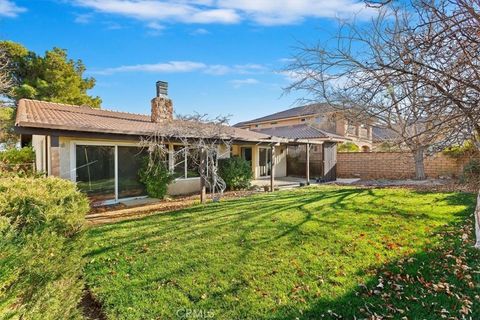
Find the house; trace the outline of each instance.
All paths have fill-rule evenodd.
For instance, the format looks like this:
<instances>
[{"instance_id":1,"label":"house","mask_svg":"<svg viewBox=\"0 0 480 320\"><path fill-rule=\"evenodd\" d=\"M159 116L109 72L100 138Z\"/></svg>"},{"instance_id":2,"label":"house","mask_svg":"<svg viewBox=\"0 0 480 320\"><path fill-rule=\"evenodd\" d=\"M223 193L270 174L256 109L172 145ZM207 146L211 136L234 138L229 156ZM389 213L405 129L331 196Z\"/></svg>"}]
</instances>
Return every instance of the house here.
<instances>
[{"instance_id":1,"label":"house","mask_svg":"<svg viewBox=\"0 0 480 320\"><path fill-rule=\"evenodd\" d=\"M313 177L317 180L331 180L325 170L329 162L336 163L336 158L331 158L330 154L336 154L336 143L353 142L364 152L372 151L372 127L370 123L360 123L349 120L346 115L345 111L337 109L325 103L317 103L293 108L248 121L237 123L236 127L264 134L291 139L305 139L319 143L308 148L304 145L288 146L287 153L287 175L292 176Z\"/></svg>"},{"instance_id":2,"label":"house","mask_svg":"<svg viewBox=\"0 0 480 320\"><path fill-rule=\"evenodd\" d=\"M350 141L354 143L364 152L372 150L372 125L369 123L359 123L348 119L346 115L345 111L335 108L325 103L316 103L289 109L259 118L243 122L237 123L235 127L246 129L260 133L276 135L276 136L289 138L300 137L321 141L326 138L338 142Z\"/></svg>"},{"instance_id":3,"label":"house","mask_svg":"<svg viewBox=\"0 0 480 320\"><path fill-rule=\"evenodd\" d=\"M374 126L372 132L372 149L377 152L399 151L402 140L400 134L391 129L377 126Z\"/></svg>"},{"instance_id":4,"label":"house","mask_svg":"<svg viewBox=\"0 0 480 320\"><path fill-rule=\"evenodd\" d=\"M84 106L78 106L25 99L19 100L15 128L16 132L21 134L22 145L31 144L36 152L36 168L48 175L61 177L76 182L81 191L85 191L95 203L109 204L124 199L143 197L146 193L137 175L143 157L147 151L140 146L141 139L152 135L173 137L167 147L169 151L168 167L173 172L177 173L176 178L168 187L168 194L175 195L199 192L201 188L201 183L196 162L188 158L188 153L183 157L174 156L178 149L186 148L185 143L175 140L175 132L182 127L194 139L199 133L188 121L173 118L173 104L167 93L167 83L157 81L157 94L151 101L151 115L146 115L95 109ZM251 162L254 179L269 176L273 187L275 178L287 176L287 147L294 145L315 145L321 142L302 138L288 139L250 130L226 126L227 138L231 141L230 150L219 150L218 157L240 156ZM334 169L336 165L333 154L326 170L331 180L335 178ZM336 152L333 148L330 153Z\"/></svg>"}]
</instances>

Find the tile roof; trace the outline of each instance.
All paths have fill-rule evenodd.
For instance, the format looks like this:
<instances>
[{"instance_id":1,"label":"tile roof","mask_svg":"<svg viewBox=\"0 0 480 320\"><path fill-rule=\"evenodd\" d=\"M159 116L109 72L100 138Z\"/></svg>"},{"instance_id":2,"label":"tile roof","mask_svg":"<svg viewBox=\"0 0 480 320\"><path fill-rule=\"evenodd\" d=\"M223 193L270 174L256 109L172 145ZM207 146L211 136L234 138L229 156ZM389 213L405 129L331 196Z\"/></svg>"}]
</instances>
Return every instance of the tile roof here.
<instances>
[{"instance_id":1,"label":"tile roof","mask_svg":"<svg viewBox=\"0 0 480 320\"><path fill-rule=\"evenodd\" d=\"M335 140L344 141L349 139L344 137L327 131L308 124L298 124L296 125L283 126L279 126L268 128L251 129L254 131L265 134L284 138L291 139L308 139L331 140Z\"/></svg>"},{"instance_id":2,"label":"tile roof","mask_svg":"<svg viewBox=\"0 0 480 320\"><path fill-rule=\"evenodd\" d=\"M251 120L238 123L233 126L237 127L253 123L270 121L294 117L298 117L329 112L339 110L326 103L314 103L316 104L311 104L303 106L293 108L262 117Z\"/></svg>"},{"instance_id":3,"label":"tile roof","mask_svg":"<svg viewBox=\"0 0 480 320\"><path fill-rule=\"evenodd\" d=\"M378 127L374 126L373 128L372 126L372 136L373 142L379 143L377 142L392 141L396 140L399 138L399 134L397 133L393 130L386 128Z\"/></svg>"},{"instance_id":4,"label":"tile roof","mask_svg":"<svg viewBox=\"0 0 480 320\"><path fill-rule=\"evenodd\" d=\"M18 105L16 123L17 126L27 128L40 128L72 131L134 135L141 136L156 133L160 135L170 136L174 136L179 134L183 137L198 137L201 131L204 135L208 134L213 138L214 132L218 136L218 126L214 126L206 124L200 125L191 121L179 120L168 121L157 123L151 122L150 115L145 115L89 108L91 107L80 106L26 99L21 99ZM225 130L221 129L221 134L238 141L263 141L267 140L272 141L271 136L265 134L237 128L225 126Z\"/></svg>"}]
</instances>

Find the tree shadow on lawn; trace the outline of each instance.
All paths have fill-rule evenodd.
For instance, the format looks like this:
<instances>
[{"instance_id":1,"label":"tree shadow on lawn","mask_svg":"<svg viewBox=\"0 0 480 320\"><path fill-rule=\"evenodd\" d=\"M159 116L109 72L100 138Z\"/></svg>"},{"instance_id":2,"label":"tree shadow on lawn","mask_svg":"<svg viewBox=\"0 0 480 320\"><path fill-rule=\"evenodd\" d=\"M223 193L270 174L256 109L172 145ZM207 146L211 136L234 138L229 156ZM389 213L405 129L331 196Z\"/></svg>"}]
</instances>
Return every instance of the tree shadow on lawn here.
<instances>
[{"instance_id":1,"label":"tree shadow on lawn","mask_svg":"<svg viewBox=\"0 0 480 320\"><path fill-rule=\"evenodd\" d=\"M396 207L394 211L382 209L385 195L377 194L370 189L345 188L329 190L319 189L319 193L305 192L281 192L270 195L262 195L244 199L231 200L217 204L201 205L187 209L99 227L91 230L90 234L93 241L106 241L105 245L96 246L86 256L90 258L104 253L115 252L126 246L147 246L154 245L163 240L187 242L193 239L198 240L207 239L226 232L233 233L227 241L232 245L241 247L240 252L230 264L240 265L248 261L250 252L267 249L277 241L287 238L293 247L302 236L301 227L310 222L329 224L335 229L335 221L327 220L340 211L348 211L359 205L353 200L359 196L369 195L371 204L378 204L377 208L359 210L354 214L393 215L407 219L435 219L426 215L418 215ZM395 270L409 273L412 279L421 269L423 278L428 280L428 271L425 267L441 262L442 255L435 251L424 251L377 269L357 271L357 275L374 275L362 293L355 290L337 298L308 299L304 307L298 304L272 310L264 319L287 319L294 318L317 319L323 314L327 317L335 317L327 311L331 310L348 318L359 317L367 317L372 314L402 316L401 310L410 318L416 318L417 313L426 318L436 314L438 305L445 304L446 310L455 310L464 305L442 292L436 292L422 297L421 286L414 286L409 282L405 284L405 295L419 300L408 300L390 295L386 301L382 301L382 293L386 292L388 286L394 287L389 281L385 271L393 273ZM462 219L473 211L472 196L463 194L450 194L439 197L447 204L468 206L464 211L455 214ZM163 273L157 280L161 281L183 276L185 270L198 268L199 261L195 260L185 261ZM220 299L225 295L233 294L242 288L242 284L233 284L211 295ZM291 216L290 210L297 210L302 218L290 223L276 223L280 215ZM381 276L384 280L384 289L378 294L373 292ZM187 290L184 292L194 304L200 299ZM425 300L440 303L429 308L420 304ZM257 236L262 228L267 228L264 236ZM430 275L436 279L443 276L440 272ZM459 225L453 225L441 228L454 229ZM206 245L199 241L196 246ZM201 252L198 248L194 248L196 253ZM398 289L389 291L397 293ZM448 279L452 278L449 272Z\"/></svg>"},{"instance_id":2,"label":"tree shadow on lawn","mask_svg":"<svg viewBox=\"0 0 480 320\"><path fill-rule=\"evenodd\" d=\"M137 242L143 242L151 238L156 238L160 235L176 238L190 235L193 227L197 231L208 231L214 233L226 226L244 226L244 235L257 228L259 223L265 220L271 219L272 216L281 214L292 209L299 209L305 212L306 218L296 225L292 225L288 230L279 235L277 239L287 235L297 230L299 226L312 219L312 214L302 209L307 205L324 200L333 199L332 203L324 204L336 208L342 208L342 202L350 197L370 191L361 189L353 188L351 189L343 189L323 190L317 194L297 192L280 192L272 194L266 194L256 195L248 198L236 199L218 203L212 203L205 205L197 205L193 207L172 212L168 212L92 228L89 233L93 239L102 238L104 234L110 234L108 240L111 244L90 251L86 256L91 257L125 245ZM189 238L198 237L197 233ZM266 202L270 197L274 201ZM189 240L188 236L182 240Z\"/></svg>"},{"instance_id":3,"label":"tree shadow on lawn","mask_svg":"<svg viewBox=\"0 0 480 320\"><path fill-rule=\"evenodd\" d=\"M108 243L88 252L87 257L92 257L126 245L131 245L137 243L148 244L147 240L157 241L159 236L164 237L170 237L172 241L182 237L183 242L198 237L200 233L204 236L216 233L223 228L235 226L242 229L240 235L240 239L246 239L248 234L257 229L262 222L284 213L288 214L289 210L296 209L304 213L304 218L298 223L271 227L280 229L275 236L244 246L247 248L277 240L297 232L301 226L310 221L315 221L335 226L335 222L322 218L336 214L340 211L350 210L355 214L369 214L397 216L408 219L432 219L432 217L425 214L413 214L397 207L388 211L383 208L381 202L385 196L373 193L372 189L350 188L328 190L320 189L318 193L293 192L281 192L265 195L258 195L247 198L238 199L204 205L199 205L185 209L112 224L93 228L90 233L92 239L102 238L104 234L109 234ZM355 203L350 201L356 197L367 195L372 197L371 204L378 203L377 208L362 209ZM465 194L453 194L444 199L453 205L465 204ZM323 203L313 212L305 207L316 203ZM267 202L271 196L273 201ZM325 208L332 209L325 212Z\"/></svg>"},{"instance_id":4,"label":"tree shadow on lawn","mask_svg":"<svg viewBox=\"0 0 480 320\"><path fill-rule=\"evenodd\" d=\"M465 220L445 226L437 235L441 240L436 245L427 245L422 252L403 257L380 267L365 271L372 275L370 280L340 297L322 298L305 303L304 307L296 308L289 307L274 309L262 319L403 319L480 319L480 266L478 262L480 258L480 251L473 248L474 241L472 212L473 206L465 210ZM452 196L453 203L457 203L458 198Z\"/></svg>"}]
</instances>

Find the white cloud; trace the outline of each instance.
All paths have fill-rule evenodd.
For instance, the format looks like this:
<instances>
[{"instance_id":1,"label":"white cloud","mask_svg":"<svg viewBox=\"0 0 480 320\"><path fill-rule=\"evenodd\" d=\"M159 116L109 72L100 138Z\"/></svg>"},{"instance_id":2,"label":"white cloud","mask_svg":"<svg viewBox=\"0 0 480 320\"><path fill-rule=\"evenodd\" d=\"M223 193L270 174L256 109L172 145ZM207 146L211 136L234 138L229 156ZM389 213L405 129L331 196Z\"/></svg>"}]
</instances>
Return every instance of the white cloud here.
<instances>
[{"instance_id":1,"label":"white cloud","mask_svg":"<svg viewBox=\"0 0 480 320\"><path fill-rule=\"evenodd\" d=\"M79 14L75 17L74 22L77 23L82 24L86 24L90 23L93 17L94 16L90 13L86 13L88 14Z\"/></svg>"},{"instance_id":2,"label":"white cloud","mask_svg":"<svg viewBox=\"0 0 480 320\"><path fill-rule=\"evenodd\" d=\"M264 72L268 69L262 65L256 64L244 64L242 65L235 65L231 66L223 65L210 65L206 68L205 73L215 75L236 74L256 74Z\"/></svg>"},{"instance_id":3,"label":"white cloud","mask_svg":"<svg viewBox=\"0 0 480 320\"><path fill-rule=\"evenodd\" d=\"M260 82L256 79L252 78L247 78L249 79L239 79L231 80L230 83L233 84L234 88L239 88L245 85L254 85L259 83Z\"/></svg>"},{"instance_id":4,"label":"white cloud","mask_svg":"<svg viewBox=\"0 0 480 320\"><path fill-rule=\"evenodd\" d=\"M156 0L75 0L76 4L102 13L119 15L145 21L175 22L203 24L215 23L230 24L238 23L242 21L250 21L262 25L281 25L298 23L307 18L322 18L349 17L356 15L360 18L370 17L376 9L366 7L364 2L360 0L277 0L273 1L261 0L170 0L166 1Z\"/></svg>"},{"instance_id":5,"label":"white cloud","mask_svg":"<svg viewBox=\"0 0 480 320\"><path fill-rule=\"evenodd\" d=\"M16 5L13 1L9 0L0 0L0 17L7 17L12 18L16 17L21 13L25 12L27 8L20 7Z\"/></svg>"},{"instance_id":6,"label":"white cloud","mask_svg":"<svg viewBox=\"0 0 480 320\"><path fill-rule=\"evenodd\" d=\"M147 27L151 29L156 31L160 31L164 29L165 27L158 23L159 22L154 21L147 23Z\"/></svg>"},{"instance_id":7,"label":"white cloud","mask_svg":"<svg viewBox=\"0 0 480 320\"><path fill-rule=\"evenodd\" d=\"M93 9L99 12L125 16L141 20L152 21L161 21L191 23L236 23L240 20L240 16L232 9L218 8L213 7L207 8L201 2L193 0L177 1L169 1L167 2L155 0L76 0L76 4L85 7Z\"/></svg>"},{"instance_id":8,"label":"white cloud","mask_svg":"<svg viewBox=\"0 0 480 320\"><path fill-rule=\"evenodd\" d=\"M211 33L207 30L203 28L198 28L194 30L193 30L190 34L194 36L196 36L207 35Z\"/></svg>"},{"instance_id":9,"label":"white cloud","mask_svg":"<svg viewBox=\"0 0 480 320\"><path fill-rule=\"evenodd\" d=\"M366 17L372 15L375 9L366 7L364 1L348 0L281 0L269 1L247 0L218 0L219 5L222 7L235 10L241 12L255 22L262 25L282 25L300 22L306 18L324 18L347 17L357 14L361 17Z\"/></svg>"},{"instance_id":10,"label":"white cloud","mask_svg":"<svg viewBox=\"0 0 480 320\"><path fill-rule=\"evenodd\" d=\"M207 74L219 76L229 74L257 74L265 72L267 70L263 65L255 64L231 65L233 66L217 64L212 65L200 62L190 61L171 61L162 63L148 64L126 65L123 66L108 68L102 70L90 71L91 74L104 75L109 75L118 73L135 72L158 73L174 73L197 72L201 72Z\"/></svg>"},{"instance_id":11,"label":"white cloud","mask_svg":"<svg viewBox=\"0 0 480 320\"><path fill-rule=\"evenodd\" d=\"M189 61L169 61L171 62L152 64L143 64L123 66L105 69L98 71L89 72L93 74L108 75L117 73L134 72L162 73L177 73L197 71L206 68L206 65L202 63Z\"/></svg>"}]
</instances>

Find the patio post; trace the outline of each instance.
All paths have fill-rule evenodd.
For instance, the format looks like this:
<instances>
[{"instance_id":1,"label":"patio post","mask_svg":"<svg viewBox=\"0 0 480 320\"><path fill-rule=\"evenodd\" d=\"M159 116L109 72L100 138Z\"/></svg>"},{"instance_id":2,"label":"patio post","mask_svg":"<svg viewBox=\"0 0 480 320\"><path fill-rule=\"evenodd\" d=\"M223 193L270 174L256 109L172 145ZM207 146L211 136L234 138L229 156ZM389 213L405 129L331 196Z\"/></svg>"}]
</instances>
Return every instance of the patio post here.
<instances>
[{"instance_id":1,"label":"patio post","mask_svg":"<svg viewBox=\"0 0 480 320\"><path fill-rule=\"evenodd\" d=\"M201 204L206 203L206 154L205 149L202 148L200 156L200 177L201 193L200 198L201 196Z\"/></svg>"},{"instance_id":2,"label":"patio post","mask_svg":"<svg viewBox=\"0 0 480 320\"><path fill-rule=\"evenodd\" d=\"M274 190L274 154L275 156L274 149L274 145L271 145L270 150L270 192L273 192Z\"/></svg>"},{"instance_id":3,"label":"patio post","mask_svg":"<svg viewBox=\"0 0 480 320\"><path fill-rule=\"evenodd\" d=\"M310 183L310 145L308 142L306 145L306 185L309 185Z\"/></svg>"}]
</instances>

